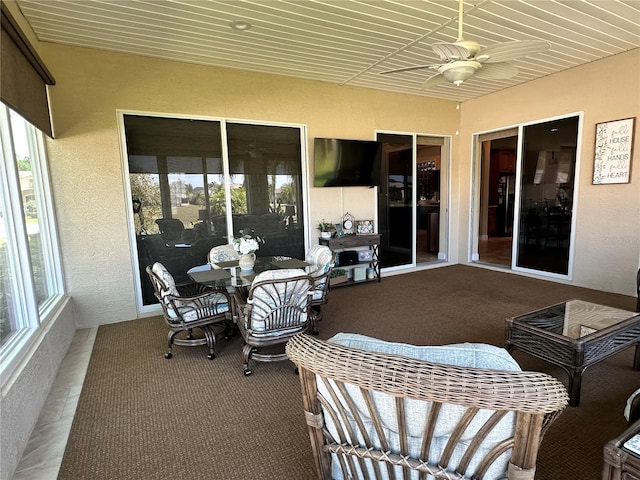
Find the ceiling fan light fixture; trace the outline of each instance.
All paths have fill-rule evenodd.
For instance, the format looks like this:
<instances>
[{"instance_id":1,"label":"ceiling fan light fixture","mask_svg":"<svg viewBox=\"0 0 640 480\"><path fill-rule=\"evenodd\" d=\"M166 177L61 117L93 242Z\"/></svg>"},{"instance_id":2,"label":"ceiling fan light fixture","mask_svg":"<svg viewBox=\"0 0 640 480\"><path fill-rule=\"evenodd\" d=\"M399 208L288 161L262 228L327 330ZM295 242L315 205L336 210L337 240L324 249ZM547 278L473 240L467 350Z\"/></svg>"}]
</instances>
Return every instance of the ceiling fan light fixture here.
<instances>
[{"instance_id":1,"label":"ceiling fan light fixture","mask_svg":"<svg viewBox=\"0 0 640 480\"><path fill-rule=\"evenodd\" d=\"M476 70L482 66L477 62L471 61L457 61L453 63L444 65L439 70L448 82L452 83L457 86L461 85L465 81L472 77L476 71Z\"/></svg>"}]
</instances>

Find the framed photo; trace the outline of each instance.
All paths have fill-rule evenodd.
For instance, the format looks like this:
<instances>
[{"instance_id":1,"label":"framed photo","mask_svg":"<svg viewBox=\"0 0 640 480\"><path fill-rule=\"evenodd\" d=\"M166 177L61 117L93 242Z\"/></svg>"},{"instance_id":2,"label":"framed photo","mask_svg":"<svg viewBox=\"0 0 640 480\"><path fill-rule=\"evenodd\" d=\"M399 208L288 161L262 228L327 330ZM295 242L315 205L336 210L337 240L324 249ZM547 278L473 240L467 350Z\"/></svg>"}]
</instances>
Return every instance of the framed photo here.
<instances>
[{"instance_id":1,"label":"framed photo","mask_svg":"<svg viewBox=\"0 0 640 480\"><path fill-rule=\"evenodd\" d=\"M635 117L605 122L596 124L594 157L593 184L617 184L630 182L630 174L635 126Z\"/></svg>"},{"instance_id":2,"label":"framed photo","mask_svg":"<svg viewBox=\"0 0 640 480\"><path fill-rule=\"evenodd\" d=\"M343 230L342 223L336 223L335 225L334 223L335 231L335 236L338 238L340 238L344 236L345 235Z\"/></svg>"},{"instance_id":3,"label":"framed photo","mask_svg":"<svg viewBox=\"0 0 640 480\"><path fill-rule=\"evenodd\" d=\"M358 258L359 262L371 262L373 257L372 252L371 250L359 250L358 253Z\"/></svg>"},{"instance_id":4,"label":"framed photo","mask_svg":"<svg viewBox=\"0 0 640 480\"><path fill-rule=\"evenodd\" d=\"M357 221L356 222L356 234L358 235L362 235L373 234L373 220L359 220Z\"/></svg>"}]
</instances>

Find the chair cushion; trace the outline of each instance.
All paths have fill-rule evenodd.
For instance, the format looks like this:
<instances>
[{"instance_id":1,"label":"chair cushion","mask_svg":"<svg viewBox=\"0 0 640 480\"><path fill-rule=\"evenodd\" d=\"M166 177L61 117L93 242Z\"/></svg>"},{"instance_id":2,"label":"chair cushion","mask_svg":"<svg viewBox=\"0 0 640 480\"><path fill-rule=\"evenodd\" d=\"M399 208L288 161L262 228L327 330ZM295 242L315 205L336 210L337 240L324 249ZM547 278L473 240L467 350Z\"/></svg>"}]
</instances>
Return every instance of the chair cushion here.
<instances>
[{"instance_id":1,"label":"chair cushion","mask_svg":"<svg viewBox=\"0 0 640 480\"><path fill-rule=\"evenodd\" d=\"M166 286L166 290L162 291L161 294L163 299L168 295L179 296L175 281L173 277L162 263L155 262L152 267L152 272L161 279L165 286Z\"/></svg>"},{"instance_id":2,"label":"chair cushion","mask_svg":"<svg viewBox=\"0 0 640 480\"><path fill-rule=\"evenodd\" d=\"M306 261L318 267L314 271L309 274L312 276L319 276L327 272L331 265L331 262L333 255L329 247L322 245L313 245L310 249L306 257Z\"/></svg>"},{"instance_id":3,"label":"chair cushion","mask_svg":"<svg viewBox=\"0 0 640 480\"><path fill-rule=\"evenodd\" d=\"M279 284L275 283L264 287L253 290L253 297L247 301L252 304L251 319L251 327L254 332L265 332L267 328L266 326L265 317L270 314L273 309L279 306L279 299L284 295L285 283ZM251 286L253 286L262 281L283 280L294 277L307 275L303 269L275 269L262 272L255 276ZM300 316L299 323L304 323L308 317L306 313ZM275 332L279 335L281 332Z\"/></svg>"},{"instance_id":4,"label":"chair cushion","mask_svg":"<svg viewBox=\"0 0 640 480\"><path fill-rule=\"evenodd\" d=\"M493 345L478 343L466 343L437 346L419 346L401 343L389 342L364 335L349 333L338 333L327 341L349 347L379 353L393 354L435 363L454 365L458 366L511 371L522 371L519 365L505 349Z\"/></svg>"},{"instance_id":5,"label":"chair cushion","mask_svg":"<svg viewBox=\"0 0 640 480\"><path fill-rule=\"evenodd\" d=\"M186 322L194 321L211 316L211 310L207 308L202 308L188 301L181 300L177 306L178 310L183 321ZM215 311L219 314L229 312L230 308L226 296L220 293L213 293L201 300L204 301L207 305L215 307ZM172 307L169 303L167 310L170 318L174 320L180 319Z\"/></svg>"},{"instance_id":6,"label":"chair cushion","mask_svg":"<svg viewBox=\"0 0 640 480\"><path fill-rule=\"evenodd\" d=\"M215 268L219 268L215 263L221 262L225 262L239 259L239 255L231 245L220 245L212 248L209 253L208 259L210 264Z\"/></svg>"},{"instance_id":7,"label":"chair cushion","mask_svg":"<svg viewBox=\"0 0 640 480\"><path fill-rule=\"evenodd\" d=\"M339 333L327 341L345 346L377 353L399 355L429 362L469 367L500 370L521 371L519 366L506 350L490 345L474 343L468 343L439 346L419 346L389 342L358 334ZM405 399L405 407L409 439L408 450L413 457L419 457L421 438L432 404L428 402L409 399ZM435 430L430 452L433 458L439 458L439 454L445 447L455 426L461 419L465 411L463 407L451 404L444 404ZM395 406L396 398L390 395L379 393L373 396L376 410L383 427L385 436L389 439L392 451L400 451ZM515 416L511 411L497 424L479 450L479 455L483 455L497 444L513 435L515 427ZM355 405L362 418L376 448L382 448L375 432L374 424L369 415L365 400L355 386L348 385L347 389L355 400ZM494 411L481 409L463 434L463 443L469 443L482 425ZM510 452L505 452L488 470L485 479L496 479L505 477ZM456 465L462 457L464 446L459 444L454 450L450 462L450 466ZM326 428L337 438L337 429L332 419L325 416ZM333 479L343 479L341 471L334 456ZM319 391L326 399L329 393L319 380ZM363 438L351 439L361 445L366 444ZM469 465L473 468L479 460L473 459ZM383 477L388 479L386 469L382 469ZM355 421L350 415L347 422L351 423ZM371 465L366 468L372 472ZM329 397L328 402L334 402Z\"/></svg>"}]
</instances>

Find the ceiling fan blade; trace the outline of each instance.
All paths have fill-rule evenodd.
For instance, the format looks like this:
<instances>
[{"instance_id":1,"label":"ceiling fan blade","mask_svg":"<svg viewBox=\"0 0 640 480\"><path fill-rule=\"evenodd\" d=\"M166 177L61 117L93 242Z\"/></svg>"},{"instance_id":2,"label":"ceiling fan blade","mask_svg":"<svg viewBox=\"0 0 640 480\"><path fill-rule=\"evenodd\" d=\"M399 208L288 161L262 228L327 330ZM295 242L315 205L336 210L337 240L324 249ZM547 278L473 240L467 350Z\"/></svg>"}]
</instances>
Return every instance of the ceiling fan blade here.
<instances>
[{"instance_id":1,"label":"ceiling fan blade","mask_svg":"<svg viewBox=\"0 0 640 480\"><path fill-rule=\"evenodd\" d=\"M466 48L462 46L455 43L432 43L432 49L443 61L458 60L463 60L469 58L471 52Z\"/></svg>"},{"instance_id":2,"label":"ceiling fan blade","mask_svg":"<svg viewBox=\"0 0 640 480\"><path fill-rule=\"evenodd\" d=\"M403 68L395 69L379 72L381 74L386 74L403 72L416 70L421 69L425 69L429 68L433 69L437 69L441 66L439 65L420 65L416 66L406 67Z\"/></svg>"},{"instance_id":3,"label":"ceiling fan blade","mask_svg":"<svg viewBox=\"0 0 640 480\"><path fill-rule=\"evenodd\" d=\"M513 41L500 43L489 46L483 49L477 54L475 59L481 63L494 63L503 62L530 55L543 52L549 49L550 45L548 42L540 40L525 40L521 41Z\"/></svg>"},{"instance_id":4,"label":"ceiling fan blade","mask_svg":"<svg viewBox=\"0 0 640 480\"><path fill-rule=\"evenodd\" d=\"M507 62L499 62L501 63L485 64L474 73L473 78L484 79L506 79L514 77L518 73L518 69L513 65Z\"/></svg>"},{"instance_id":5,"label":"ceiling fan blade","mask_svg":"<svg viewBox=\"0 0 640 480\"><path fill-rule=\"evenodd\" d=\"M427 79L422 85L422 89L428 89L447 82L446 78L441 74L437 74Z\"/></svg>"}]
</instances>

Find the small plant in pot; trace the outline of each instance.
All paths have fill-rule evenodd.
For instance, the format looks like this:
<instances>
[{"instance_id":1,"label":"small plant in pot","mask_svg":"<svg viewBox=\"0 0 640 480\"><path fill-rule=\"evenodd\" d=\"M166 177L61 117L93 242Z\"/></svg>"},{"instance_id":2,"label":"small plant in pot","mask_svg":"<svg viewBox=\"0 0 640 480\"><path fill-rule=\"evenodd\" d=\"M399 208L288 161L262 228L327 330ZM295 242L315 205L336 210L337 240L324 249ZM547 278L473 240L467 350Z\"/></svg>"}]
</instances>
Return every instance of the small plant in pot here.
<instances>
[{"instance_id":1,"label":"small plant in pot","mask_svg":"<svg viewBox=\"0 0 640 480\"><path fill-rule=\"evenodd\" d=\"M323 238L331 238L332 234L334 230L334 225L328 222L326 222L323 218L318 224L317 228L320 230L322 239Z\"/></svg>"}]
</instances>

